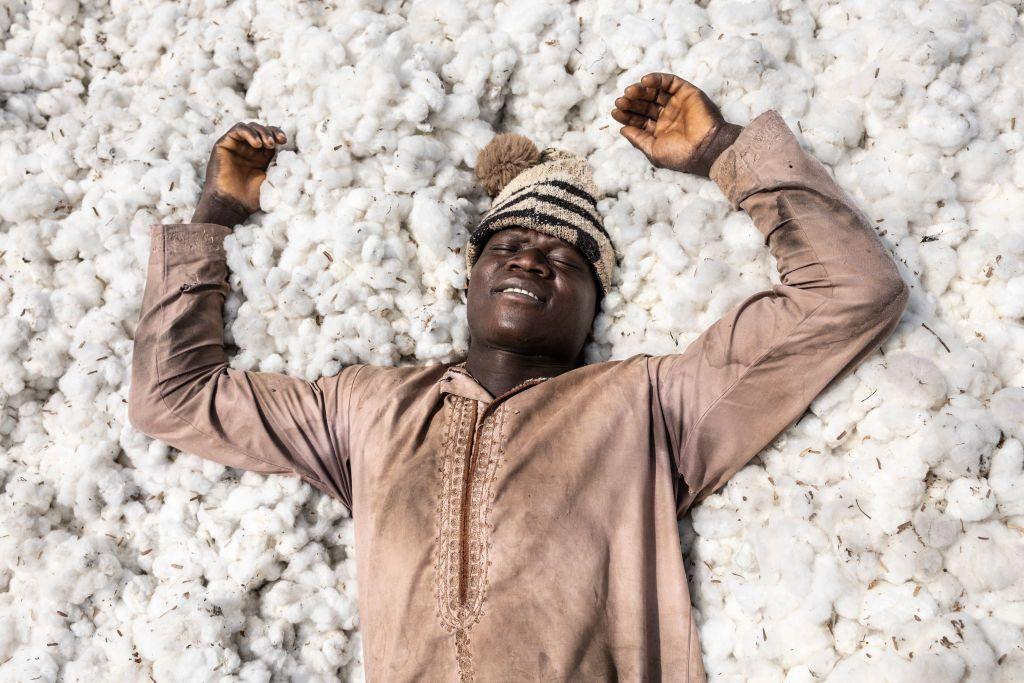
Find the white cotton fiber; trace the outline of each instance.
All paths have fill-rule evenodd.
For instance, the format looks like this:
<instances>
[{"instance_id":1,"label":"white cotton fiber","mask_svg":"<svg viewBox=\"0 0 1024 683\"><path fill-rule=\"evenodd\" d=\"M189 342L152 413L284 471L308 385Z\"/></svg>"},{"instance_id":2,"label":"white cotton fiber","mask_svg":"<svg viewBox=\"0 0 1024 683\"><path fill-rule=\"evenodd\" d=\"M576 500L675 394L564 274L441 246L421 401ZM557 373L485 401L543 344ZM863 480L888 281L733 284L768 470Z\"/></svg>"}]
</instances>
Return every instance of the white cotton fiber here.
<instances>
[{"instance_id":1,"label":"white cotton fiber","mask_svg":"<svg viewBox=\"0 0 1024 683\"><path fill-rule=\"evenodd\" d=\"M973 522L986 519L995 510L996 501L991 488L986 481L977 479L959 478L950 484L946 491L947 511L950 515L961 520Z\"/></svg>"},{"instance_id":2,"label":"white cotton fiber","mask_svg":"<svg viewBox=\"0 0 1024 683\"><path fill-rule=\"evenodd\" d=\"M351 520L341 506L296 479L240 473L150 440L128 425L125 415L133 337L145 281L150 225L190 219L212 143L238 120L280 125L290 138L268 171L259 212L226 239L231 291L224 311L233 367L314 379L356 362L390 365L449 362L466 353L464 244L469 229L489 204L474 175L476 154L500 130L587 155L621 264L586 350L589 362L679 351L744 298L781 282L762 236L710 181L654 167L622 138L609 112L623 89L650 71L673 72L697 84L738 125L774 108L863 210L911 288L910 306L895 334L812 402L807 413L680 523L708 678L741 681L1015 681L1023 678L1024 583L1024 238L1021 234L1024 129L1019 86L1024 60L1019 7L1004 3L801 3L584 0L578 3L346 2L336 7L314 3L98 3L52 0L0 5L0 543L0 681L363 679Z\"/></svg>"},{"instance_id":3,"label":"white cotton fiber","mask_svg":"<svg viewBox=\"0 0 1024 683\"><path fill-rule=\"evenodd\" d=\"M965 534L946 550L946 566L963 584L968 591L976 592L1002 590L1020 581L1020 568L1024 562L1024 543L1020 542L1020 531L1007 529L1003 524L990 522L971 526Z\"/></svg>"},{"instance_id":4,"label":"white cotton fiber","mask_svg":"<svg viewBox=\"0 0 1024 683\"><path fill-rule=\"evenodd\" d=\"M1012 436L1019 441L1024 441L1024 387L1009 387L999 391L992 396L991 401L992 414L1000 429L1008 436Z\"/></svg>"}]
</instances>

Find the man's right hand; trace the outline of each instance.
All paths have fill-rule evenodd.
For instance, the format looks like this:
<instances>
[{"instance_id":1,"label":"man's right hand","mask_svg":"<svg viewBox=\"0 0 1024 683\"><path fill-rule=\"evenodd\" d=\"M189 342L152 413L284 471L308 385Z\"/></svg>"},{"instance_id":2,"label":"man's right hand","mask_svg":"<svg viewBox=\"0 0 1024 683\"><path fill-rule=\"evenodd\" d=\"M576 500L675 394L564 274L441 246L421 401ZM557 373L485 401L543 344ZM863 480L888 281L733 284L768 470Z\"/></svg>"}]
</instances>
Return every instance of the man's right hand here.
<instances>
[{"instance_id":1,"label":"man's right hand","mask_svg":"<svg viewBox=\"0 0 1024 683\"><path fill-rule=\"evenodd\" d=\"M276 152L277 146L285 143L287 139L281 128L254 123L238 122L215 143L208 163L202 196L191 222L196 223L217 223L231 227L244 221L260 208L260 187L266 176L266 171Z\"/></svg>"}]
</instances>

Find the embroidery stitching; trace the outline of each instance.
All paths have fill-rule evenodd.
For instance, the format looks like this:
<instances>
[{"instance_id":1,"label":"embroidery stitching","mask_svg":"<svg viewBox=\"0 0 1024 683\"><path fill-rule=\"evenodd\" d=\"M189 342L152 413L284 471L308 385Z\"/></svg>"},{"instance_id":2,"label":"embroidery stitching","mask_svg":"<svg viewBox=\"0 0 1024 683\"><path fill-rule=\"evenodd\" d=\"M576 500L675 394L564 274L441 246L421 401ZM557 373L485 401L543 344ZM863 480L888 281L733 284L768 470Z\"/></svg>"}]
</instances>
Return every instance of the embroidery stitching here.
<instances>
[{"instance_id":1,"label":"embroidery stitching","mask_svg":"<svg viewBox=\"0 0 1024 683\"><path fill-rule=\"evenodd\" d=\"M447 426L440 456L441 462L439 468L441 483L437 509L438 513L438 531L435 561L435 585L439 608L437 614L443 626L449 631L455 631L460 625L458 613L459 514L459 499L465 464L464 454L460 452L460 445L465 444L474 425L467 424L471 416L469 399L451 394L451 403Z\"/></svg>"},{"instance_id":2,"label":"embroidery stitching","mask_svg":"<svg viewBox=\"0 0 1024 683\"><path fill-rule=\"evenodd\" d=\"M481 423L477 452L478 460L469 492L466 603L460 604L459 591L461 503L468 459L468 445L476 427L475 400L452 395L451 409L445 429L438 470L441 476L438 506L438 532L434 565L436 596L438 603L437 615L443 627L455 636L456 655L461 681L473 681L474 673L470 647L469 630L482 618L488 583L487 578L491 546L489 516L493 504L492 493L497 471L504 453L502 442L508 406L501 405Z\"/></svg>"},{"instance_id":3,"label":"embroidery stitching","mask_svg":"<svg viewBox=\"0 0 1024 683\"><path fill-rule=\"evenodd\" d=\"M479 489L479 503L476 507L476 519L471 519L471 531L478 539L478 557L470 566L480 567L476 577L478 598L474 607L476 612L475 623L484 615L483 606L487 597L489 568L491 564L490 553L492 546L491 532L493 528L489 520L494 501L493 489L497 479L497 472L504 460L505 450L505 423L508 412L507 404L502 404L493 416L493 420L487 433L487 460L480 464ZM474 587L471 580L470 587L471 592Z\"/></svg>"},{"instance_id":4,"label":"embroidery stitching","mask_svg":"<svg viewBox=\"0 0 1024 683\"><path fill-rule=\"evenodd\" d=\"M188 231L169 231L164 233L165 247L166 251L174 253L193 251L212 251L223 256L224 250L223 243L224 239L222 235L206 233L199 230L192 230Z\"/></svg>"},{"instance_id":5,"label":"embroidery stitching","mask_svg":"<svg viewBox=\"0 0 1024 683\"><path fill-rule=\"evenodd\" d=\"M762 126L751 126L750 138L747 146L739 151L739 156L748 166L753 167L763 155L773 150L781 138L790 133L783 120L776 113L769 111L764 114L764 122Z\"/></svg>"},{"instance_id":6,"label":"embroidery stitching","mask_svg":"<svg viewBox=\"0 0 1024 683\"><path fill-rule=\"evenodd\" d=\"M782 118L772 109L755 118L746 128L742 136L742 141L727 148L712 166L709 175L722 189L724 194L735 208L744 197L736 194L749 184L751 171L765 154L772 152L785 137L792 135Z\"/></svg>"}]
</instances>

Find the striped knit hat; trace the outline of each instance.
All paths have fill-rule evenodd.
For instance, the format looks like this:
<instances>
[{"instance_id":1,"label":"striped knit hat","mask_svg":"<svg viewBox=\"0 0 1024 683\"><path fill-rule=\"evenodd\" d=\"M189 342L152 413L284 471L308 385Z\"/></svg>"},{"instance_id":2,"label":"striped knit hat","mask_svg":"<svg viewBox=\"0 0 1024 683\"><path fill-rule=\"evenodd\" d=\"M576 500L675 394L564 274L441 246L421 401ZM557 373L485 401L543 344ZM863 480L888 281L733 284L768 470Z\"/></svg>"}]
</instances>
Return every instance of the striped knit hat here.
<instances>
[{"instance_id":1,"label":"striped knit hat","mask_svg":"<svg viewBox=\"0 0 1024 683\"><path fill-rule=\"evenodd\" d=\"M470 235L466 251L467 271L472 269L484 244L492 234L505 228L524 227L560 238L575 246L591 265L602 296L608 294L616 261L615 251L596 206L598 193L590 168L585 159L566 150L549 148L539 151L532 141L521 135L504 133L496 136L480 153L477 159L476 173L487 192L494 199L491 207Z\"/></svg>"}]
</instances>

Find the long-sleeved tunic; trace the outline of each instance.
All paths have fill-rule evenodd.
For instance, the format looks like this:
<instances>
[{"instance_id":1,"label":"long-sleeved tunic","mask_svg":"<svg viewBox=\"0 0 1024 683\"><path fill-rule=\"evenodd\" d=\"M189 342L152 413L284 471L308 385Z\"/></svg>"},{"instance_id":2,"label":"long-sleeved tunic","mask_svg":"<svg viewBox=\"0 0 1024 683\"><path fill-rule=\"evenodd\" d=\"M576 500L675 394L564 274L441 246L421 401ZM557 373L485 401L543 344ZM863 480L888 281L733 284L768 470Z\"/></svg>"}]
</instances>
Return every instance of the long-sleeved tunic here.
<instances>
[{"instance_id":1,"label":"long-sleeved tunic","mask_svg":"<svg viewBox=\"0 0 1024 683\"><path fill-rule=\"evenodd\" d=\"M748 297L705 331L680 354L643 355L585 366L554 377L531 379L495 398L459 363L412 367L347 366L336 375L311 382L276 374L229 369L223 345L222 307L228 288L223 239L230 229L212 224L154 225L141 319L136 335L128 416L137 428L182 450L232 466L268 473L294 473L353 510L365 674L375 681L448 680L706 680L677 530L677 517L707 496L799 418L818 394L874 352L896 326L907 303L908 289L868 220L820 163L803 151L782 118L772 110L756 118L717 160L710 174L733 206L747 212L776 260L782 283Z\"/></svg>"}]
</instances>

